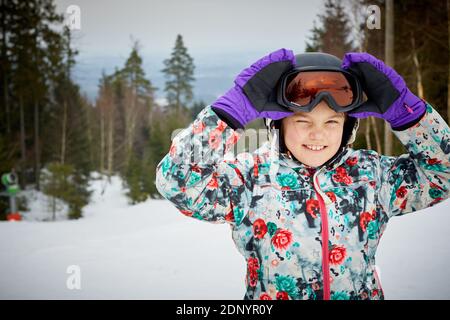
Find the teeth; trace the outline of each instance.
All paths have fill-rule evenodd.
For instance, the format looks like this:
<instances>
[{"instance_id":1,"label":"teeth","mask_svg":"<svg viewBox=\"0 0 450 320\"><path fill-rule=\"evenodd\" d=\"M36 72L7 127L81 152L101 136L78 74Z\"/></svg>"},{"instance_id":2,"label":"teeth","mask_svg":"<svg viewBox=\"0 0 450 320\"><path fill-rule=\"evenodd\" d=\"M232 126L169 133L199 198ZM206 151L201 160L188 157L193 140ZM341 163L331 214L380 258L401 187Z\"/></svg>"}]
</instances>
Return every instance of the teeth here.
<instances>
[{"instance_id":1,"label":"teeth","mask_svg":"<svg viewBox=\"0 0 450 320\"><path fill-rule=\"evenodd\" d=\"M309 149L315 151L319 151L325 148L325 146L319 145L304 145Z\"/></svg>"}]
</instances>

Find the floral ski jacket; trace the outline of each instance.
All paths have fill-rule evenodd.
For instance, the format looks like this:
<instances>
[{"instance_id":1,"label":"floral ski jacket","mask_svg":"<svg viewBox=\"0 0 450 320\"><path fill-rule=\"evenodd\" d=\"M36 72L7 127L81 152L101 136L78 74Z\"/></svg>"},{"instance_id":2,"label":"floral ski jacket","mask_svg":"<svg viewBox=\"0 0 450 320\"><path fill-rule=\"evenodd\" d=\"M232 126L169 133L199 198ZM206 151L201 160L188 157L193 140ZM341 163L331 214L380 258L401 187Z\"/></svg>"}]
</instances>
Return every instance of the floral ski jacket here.
<instances>
[{"instance_id":1,"label":"floral ski jacket","mask_svg":"<svg viewBox=\"0 0 450 320\"><path fill-rule=\"evenodd\" d=\"M393 217L417 211L443 201L449 197L450 177L450 131L448 125L428 103L427 111L420 121L409 129L394 132L409 152L398 157L380 155L373 150L356 150L346 147L333 162L316 170L306 166L281 152L274 158L271 145L268 141L253 153L243 152L231 157L229 151L243 134L242 130L234 130L218 117L209 105L203 109L192 124L177 134L173 140L170 151L157 166L156 184L160 193L169 200L186 216L213 223L229 223L236 246L247 262L245 299L385 299L375 268L375 256L378 244L389 220ZM203 149L204 156L200 160L192 161L195 150Z\"/></svg>"}]
</instances>

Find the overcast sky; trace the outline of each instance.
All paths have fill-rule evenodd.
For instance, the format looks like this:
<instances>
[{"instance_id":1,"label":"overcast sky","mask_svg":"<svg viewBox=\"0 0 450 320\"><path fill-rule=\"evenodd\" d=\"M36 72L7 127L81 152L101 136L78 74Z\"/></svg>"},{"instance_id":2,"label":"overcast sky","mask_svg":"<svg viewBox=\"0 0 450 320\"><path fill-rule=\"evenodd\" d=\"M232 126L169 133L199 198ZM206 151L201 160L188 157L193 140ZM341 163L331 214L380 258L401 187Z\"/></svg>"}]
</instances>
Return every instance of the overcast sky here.
<instances>
[{"instance_id":1,"label":"overcast sky","mask_svg":"<svg viewBox=\"0 0 450 320\"><path fill-rule=\"evenodd\" d=\"M157 53L166 54L172 50L178 32L182 35L190 53L209 52L216 50L233 52L246 51L270 51L283 47L292 49L297 53L304 50L305 40L322 6L322 1L312 0L202 0L94 0L56 0L58 12L65 12L68 5L78 5L81 10L81 30L75 33L75 43L80 50L80 55L125 54L129 52L131 35L140 41L142 53Z\"/></svg>"}]
</instances>

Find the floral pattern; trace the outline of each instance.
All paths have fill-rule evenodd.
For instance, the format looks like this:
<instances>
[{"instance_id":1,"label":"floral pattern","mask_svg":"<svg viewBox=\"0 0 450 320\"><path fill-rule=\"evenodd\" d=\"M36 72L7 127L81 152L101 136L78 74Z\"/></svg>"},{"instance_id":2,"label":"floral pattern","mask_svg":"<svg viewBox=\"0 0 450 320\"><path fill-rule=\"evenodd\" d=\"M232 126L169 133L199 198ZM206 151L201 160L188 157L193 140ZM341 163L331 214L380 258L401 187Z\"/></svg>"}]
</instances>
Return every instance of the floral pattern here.
<instances>
[{"instance_id":1,"label":"floral pattern","mask_svg":"<svg viewBox=\"0 0 450 320\"><path fill-rule=\"evenodd\" d=\"M280 250L284 250L288 248L292 241L292 235L291 231L282 229L278 229L275 233L272 238L272 242L273 246Z\"/></svg>"},{"instance_id":2,"label":"floral pattern","mask_svg":"<svg viewBox=\"0 0 450 320\"><path fill-rule=\"evenodd\" d=\"M265 234L266 234L268 229L266 224L264 220L262 219L257 219L253 224L253 230L255 237L255 238L259 239L263 238Z\"/></svg>"},{"instance_id":3,"label":"floral pattern","mask_svg":"<svg viewBox=\"0 0 450 320\"><path fill-rule=\"evenodd\" d=\"M376 273L375 252L390 218L414 212L443 201L449 197L450 161L450 129L439 114L427 103L427 112L417 124L403 131L393 131L408 152L398 157L380 155L373 150L355 150L349 147L344 148L334 161L320 168L310 168L281 153L274 157L269 141L252 153L244 152L235 156L229 153L243 133L230 127L216 115L209 105L203 109L191 125L176 135L168 153L157 166L156 184L159 192L176 206L184 216L212 223L228 223L231 227L233 240L247 263L246 290L244 299L278 300L331 298L337 300L384 299L383 291ZM196 149L204 150L204 156L193 162Z\"/></svg>"},{"instance_id":4,"label":"floral pattern","mask_svg":"<svg viewBox=\"0 0 450 320\"><path fill-rule=\"evenodd\" d=\"M330 264L334 265L338 265L341 264L346 256L346 249L344 246L340 246L337 245L333 246L329 253L329 258Z\"/></svg>"}]
</instances>

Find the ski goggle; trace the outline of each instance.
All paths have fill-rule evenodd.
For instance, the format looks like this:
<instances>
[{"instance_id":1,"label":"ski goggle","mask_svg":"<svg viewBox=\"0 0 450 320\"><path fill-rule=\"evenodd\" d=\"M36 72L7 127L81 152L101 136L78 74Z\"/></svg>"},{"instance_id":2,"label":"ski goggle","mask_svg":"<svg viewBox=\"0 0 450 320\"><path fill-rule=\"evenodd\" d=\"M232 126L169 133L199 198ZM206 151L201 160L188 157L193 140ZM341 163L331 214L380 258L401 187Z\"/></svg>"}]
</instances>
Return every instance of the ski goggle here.
<instances>
[{"instance_id":1,"label":"ski goggle","mask_svg":"<svg viewBox=\"0 0 450 320\"><path fill-rule=\"evenodd\" d=\"M303 67L301 68L296 68L284 74L280 79L277 95L277 102L293 111L301 111L308 112L312 111L314 107L318 105L322 99L326 100L331 108L337 112L347 112L353 110L361 104L363 97L361 86L356 76L345 70L338 68L329 67L323 70L316 67Z\"/></svg>"}]
</instances>

